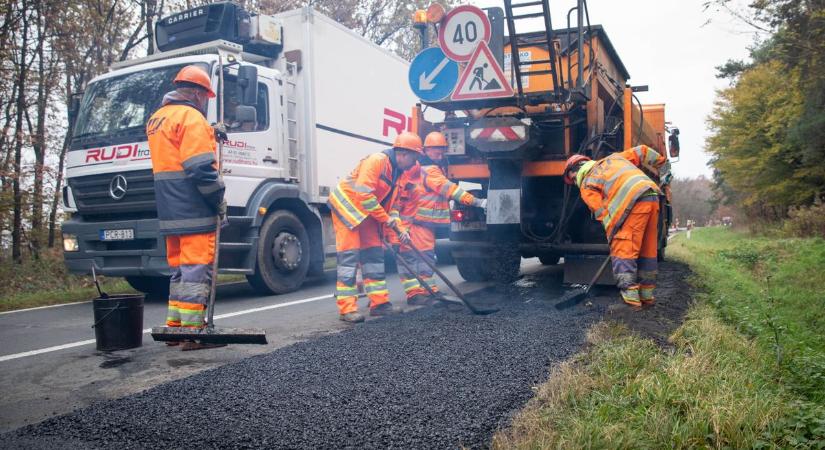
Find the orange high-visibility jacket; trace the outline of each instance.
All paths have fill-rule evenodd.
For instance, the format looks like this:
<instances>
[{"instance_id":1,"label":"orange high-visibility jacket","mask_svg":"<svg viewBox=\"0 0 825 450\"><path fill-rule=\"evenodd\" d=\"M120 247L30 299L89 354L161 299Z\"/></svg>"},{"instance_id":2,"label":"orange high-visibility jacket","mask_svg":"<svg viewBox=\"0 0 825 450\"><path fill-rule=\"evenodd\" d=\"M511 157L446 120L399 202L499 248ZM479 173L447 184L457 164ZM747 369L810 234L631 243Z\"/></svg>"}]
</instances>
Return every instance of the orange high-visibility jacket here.
<instances>
[{"instance_id":1,"label":"orange high-visibility jacket","mask_svg":"<svg viewBox=\"0 0 825 450\"><path fill-rule=\"evenodd\" d=\"M422 181L420 164L416 163L413 167L404 173L403 180L400 180L396 197L392 204L392 208L388 211L390 216L395 218L399 218L406 227L414 222L419 205L422 190L421 185Z\"/></svg>"},{"instance_id":2,"label":"orange high-visibility jacket","mask_svg":"<svg viewBox=\"0 0 825 450\"><path fill-rule=\"evenodd\" d=\"M367 216L371 216L380 224L386 223L390 218L387 211L391 206L394 197L395 187L399 182L402 172L397 166L394 160L395 154L393 149L389 149L382 152L372 154L361 160L356 168L345 178L340 181L330 194L328 203L332 210L349 229L353 229L361 223Z\"/></svg>"},{"instance_id":3,"label":"orange high-visibility jacket","mask_svg":"<svg viewBox=\"0 0 825 450\"><path fill-rule=\"evenodd\" d=\"M581 181L580 194L582 199L594 213L596 217L604 225L609 241L613 236L615 231L619 229L638 198L651 191L658 194L662 193L656 184L641 171L639 167L644 167L654 173L658 173L658 168L666 162L665 157L646 146L642 145L625 151L613 154L595 163Z\"/></svg>"},{"instance_id":4,"label":"orange high-visibility jacket","mask_svg":"<svg viewBox=\"0 0 825 450\"><path fill-rule=\"evenodd\" d=\"M449 213L449 199L465 205L472 205L475 201L475 197L465 191L457 184L449 180L437 164L426 164L420 168L421 180L419 194L418 206L414 222L426 224L449 224L450 220Z\"/></svg>"},{"instance_id":5,"label":"orange high-visibility jacket","mask_svg":"<svg viewBox=\"0 0 825 450\"><path fill-rule=\"evenodd\" d=\"M217 209L223 198L224 185L217 171L215 132L198 109L170 93L164 100L164 105L153 114L145 126L151 155L160 234L169 235L193 234L214 231L217 224Z\"/></svg>"}]
</instances>

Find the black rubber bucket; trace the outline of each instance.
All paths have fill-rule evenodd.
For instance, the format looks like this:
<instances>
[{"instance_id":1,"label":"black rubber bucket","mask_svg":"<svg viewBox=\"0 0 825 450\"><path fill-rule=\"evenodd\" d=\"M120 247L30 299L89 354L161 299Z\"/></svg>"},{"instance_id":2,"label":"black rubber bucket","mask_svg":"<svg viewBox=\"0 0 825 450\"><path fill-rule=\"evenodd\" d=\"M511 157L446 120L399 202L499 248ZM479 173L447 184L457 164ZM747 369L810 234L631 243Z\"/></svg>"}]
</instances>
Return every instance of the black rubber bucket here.
<instances>
[{"instance_id":1,"label":"black rubber bucket","mask_svg":"<svg viewBox=\"0 0 825 450\"><path fill-rule=\"evenodd\" d=\"M102 351L114 351L139 347L142 345L143 327L144 294L121 294L119 295L111 295L107 298L97 298L93 299L94 325L97 350Z\"/></svg>"}]
</instances>

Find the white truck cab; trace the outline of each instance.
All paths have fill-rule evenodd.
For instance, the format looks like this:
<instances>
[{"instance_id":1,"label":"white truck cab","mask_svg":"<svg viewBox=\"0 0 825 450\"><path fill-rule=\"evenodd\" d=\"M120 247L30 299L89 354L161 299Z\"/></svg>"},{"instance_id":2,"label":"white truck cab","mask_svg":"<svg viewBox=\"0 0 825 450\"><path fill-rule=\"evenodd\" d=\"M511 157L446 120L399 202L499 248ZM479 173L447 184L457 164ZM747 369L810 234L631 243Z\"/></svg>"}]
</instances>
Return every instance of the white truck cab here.
<instances>
[{"instance_id":1,"label":"white truck cab","mask_svg":"<svg viewBox=\"0 0 825 450\"><path fill-rule=\"evenodd\" d=\"M325 256L335 252L327 199L331 188L366 155L389 147L397 134L413 126L409 115L417 100L404 83L409 63L310 8L304 8L272 16L252 15L233 2L208 4L159 20L156 29L158 52L148 57L117 63L106 73L91 80L77 109L70 114L74 119L73 136L67 158L63 209L72 215L63 225L65 263L73 273L90 273L93 266L99 274L122 276L139 291L161 295L169 288L164 238L159 236L150 155L144 127L166 93L174 89L172 81L182 66L200 64L210 73L215 91L222 93L229 140L223 145L222 164L230 226L221 232L219 272L245 275L255 288L266 293L285 293L299 288L308 275L322 273ZM210 99L206 120L217 123L219 101ZM224 68L222 88L218 86L220 66Z\"/></svg>"}]
</instances>

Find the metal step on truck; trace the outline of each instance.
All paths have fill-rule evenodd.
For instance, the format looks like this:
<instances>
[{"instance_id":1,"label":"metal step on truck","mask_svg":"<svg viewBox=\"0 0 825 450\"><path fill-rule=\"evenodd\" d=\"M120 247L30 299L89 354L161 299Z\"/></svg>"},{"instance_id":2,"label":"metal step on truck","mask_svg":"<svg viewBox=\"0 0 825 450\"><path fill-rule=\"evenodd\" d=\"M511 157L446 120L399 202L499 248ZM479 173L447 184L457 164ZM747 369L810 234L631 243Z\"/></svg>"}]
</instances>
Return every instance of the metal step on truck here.
<instances>
[{"instance_id":1,"label":"metal step on truck","mask_svg":"<svg viewBox=\"0 0 825 450\"><path fill-rule=\"evenodd\" d=\"M452 254L461 276L470 281L495 280L510 282L519 276L521 258L538 257L543 264L556 264L564 257L565 283L587 283L609 250L604 229L579 197L578 189L564 184L562 179L566 158L578 153L597 159L641 144L676 159L679 153L678 129L665 122L665 104L642 104L636 95L648 86L631 86L629 73L603 27L590 24L586 0L572 1L563 26L554 28L549 0L503 0L503 6L481 10L470 5L459 6L448 12L433 4L425 16L437 27L441 66L459 65L458 76L430 77L443 83L436 96L428 84L411 82L425 106L445 112L442 120L433 126L446 134L448 142L449 178L478 187L474 194L487 199L487 210L456 204L451 213ZM659 173L649 173L665 194L660 197L659 256L663 256L671 217L669 161ZM601 278L600 283L613 283L610 273ZM657 54L648 54L649 64L656 64ZM643 53L646 49L624 49Z\"/></svg>"},{"instance_id":2,"label":"metal step on truck","mask_svg":"<svg viewBox=\"0 0 825 450\"><path fill-rule=\"evenodd\" d=\"M410 113L417 99L398 82L405 79L409 63L308 7L275 15L254 15L231 1L196 7L157 21L155 54L114 64L108 72L91 80L69 117L74 127L67 163L63 205L70 218L62 224L65 263L72 273L88 274L93 265L98 274L124 277L137 290L162 296L168 289L168 270L164 239L159 236L150 157L144 126L166 92L173 90L172 79L184 65L202 65L211 75L215 92L222 92L229 140L223 146L222 174L226 185L229 226L221 232L219 273L244 274L252 286L264 293L285 293L298 289L308 276L322 273L326 255L334 253L334 237L326 201L332 187L365 156L388 147L399 132L416 127ZM219 102L213 99L208 106L207 121L217 123ZM222 64L224 85L218 90L219 58Z\"/></svg>"}]
</instances>

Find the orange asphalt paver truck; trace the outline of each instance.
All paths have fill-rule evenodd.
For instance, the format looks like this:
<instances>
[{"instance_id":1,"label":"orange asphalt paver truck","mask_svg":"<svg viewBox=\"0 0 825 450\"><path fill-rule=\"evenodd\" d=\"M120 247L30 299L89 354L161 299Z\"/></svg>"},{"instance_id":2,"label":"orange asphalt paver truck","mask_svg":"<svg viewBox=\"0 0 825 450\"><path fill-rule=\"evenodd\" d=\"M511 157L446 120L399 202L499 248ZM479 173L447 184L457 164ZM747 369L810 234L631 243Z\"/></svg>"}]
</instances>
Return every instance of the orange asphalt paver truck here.
<instances>
[{"instance_id":1,"label":"orange asphalt paver truck","mask_svg":"<svg viewBox=\"0 0 825 450\"><path fill-rule=\"evenodd\" d=\"M609 250L604 229L579 198L578 190L562 183L565 161L571 154L583 154L595 159L638 145L647 145L661 154L679 157L678 130L666 122L664 104L642 104L635 93L647 90L647 86L631 86L630 75L602 25L590 25L586 1L578 0L566 14L566 27L553 29L548 0L515 2L504 0L504 8L489 8L484 11L491 27L489 49L511 86L513 95L466 99L467 95L453 95L440 101L422 102L422 108L434 108L444 112L443 122L430 124L421 119L421 136L434 129L442 131L448 139L449 178L475 186L474 194L488 200L486 214L479 208L455 205L451 212L450 239L454 242L452 254L461 275L468 281L495 280L509 282L518 277L521 258L538 257L544 265L556 264L564 257L565 283L588 282ZM659 256L663 256L671 217L669 160L660 174L648 174L662 187ZM451 28L438 13L429 15L438 32L445 34L439 42L474 37L469 22ZM460 63L461 71L477 69L471 61ZM606 273L599 282L612 284L612 275ZM539 31L519 32L538 27Z\"/></svg>"}]
</instances>

